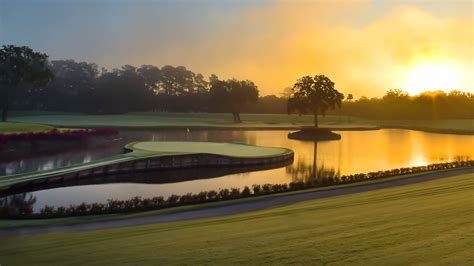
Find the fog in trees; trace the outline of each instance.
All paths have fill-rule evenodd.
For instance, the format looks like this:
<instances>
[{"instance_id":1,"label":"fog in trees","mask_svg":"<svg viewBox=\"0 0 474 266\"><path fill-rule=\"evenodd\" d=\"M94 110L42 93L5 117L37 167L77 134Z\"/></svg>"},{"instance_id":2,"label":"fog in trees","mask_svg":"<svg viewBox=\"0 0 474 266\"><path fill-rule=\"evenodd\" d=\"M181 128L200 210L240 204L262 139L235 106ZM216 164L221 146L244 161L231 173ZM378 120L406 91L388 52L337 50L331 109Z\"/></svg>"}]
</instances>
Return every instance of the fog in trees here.
<instances>
[{"instance_id":1,"label":"fog in trees","mask_svg":"<svg viewBox=\"0 0 474 266\"><path fill-rule=\"evenodd\" d=\"M34 51L30 48L25 46L19 47L17 46L9 45L7 46L3 46L0 50L0 108L2 111L2 121L6 121L7 119L8 112L14 102L20 102L24 100L21 96L28 93L28 91L35 91L48 83L53 78L53 74L47 67L48 55Z\"/></svg>"},{"instance_id":2,"label":"fog in trees","mask_svg":"<svg viewBox=\"0 0 474 266\"><path fill-rule=\"evenodd\" d=\"M347 100L341 102L341 109L336 112L332 108L338 106L342 94L331 89L332 80L324 76L302 77L291 87L280 89L280 96L272 95L259 96L257 85L249 80L220 80L215 74L208 78L183 66L166 65L161 67L152 65L133 66L127 65L111 70L100 68L95 63L70 60L56 60L48 61L48 56L34 51L27 47L3 46L0 55L0 108L5 119L9 110L33 110L78 112L94 114L110 114L143 111L170 112L227 112L231 114L234 122L241 122L240 113L272 113L285 114L289 111L299 113L339 115L372 119L473 119L474 95L468 92L454 91L447 93L442 91L426 92L412 97L402 90L395 89L389 90L382 98L373 98L361 97L356 100L352 94L348 94Z\"/></svg>"}]
</instances>

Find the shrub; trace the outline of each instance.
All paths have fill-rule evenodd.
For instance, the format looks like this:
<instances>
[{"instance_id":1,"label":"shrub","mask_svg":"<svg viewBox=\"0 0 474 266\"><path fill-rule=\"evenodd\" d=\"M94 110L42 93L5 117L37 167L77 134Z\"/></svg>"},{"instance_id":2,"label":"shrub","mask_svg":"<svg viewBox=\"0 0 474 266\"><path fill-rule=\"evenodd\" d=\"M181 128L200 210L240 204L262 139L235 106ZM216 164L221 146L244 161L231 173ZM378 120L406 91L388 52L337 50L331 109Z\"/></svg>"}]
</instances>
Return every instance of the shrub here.
<instances>
[{"instance_id":1,"label":"shrub","mask_svg":"<svg viewBox=\"0 0 474 266\"><path fill-rule=\"evenodd\" d=\"M197 194L189 193L181 196L175 195L169 196L166 200L161 196L149 198L134 197L128 200L117 200L109 199L106 204L96 203L90 204L82 203L76 206L62 207L55 208L47 205L37 213L33 214L32 207L35 200L30 198L19 198L15 194L11 199L5 198L0 199L0 217L13 218L45 218L116 213L137 211L157 209L171 207L178 205L185 205L220 200L224 200L235 199L249 196L300 190L314 187L348 183L370 179L375 179L388 177L401 174L416 173L461 167L474 166L474 160L463 161L435 164L420 167L402 168L384 171L372 172L365 174L344 175L339 177L335 176L326 176L320 179L319 183L312 180L305 182L300 181L287 184L275 184L253 185L251 190L247 185L241 191L239 188L225 189L221 189L217 192L213 190L207 191L203 191ZM16 207L8 204L9 200L16 203Z\"/></svg>"},{"instance_id":2,"label":"shrub","mask_svg":"<svg viewBox=\"0 0 474 266\"><path fill-rule=\"evenodd\" d=\"M243 197L247 197L251 196L251 191L249 187L247 186L246 185L242 191L241 196Z\"/></svg>"},{"instance_id":3,"label":"shrub","mask_svg":"<svg viewBox=\"0 0 474 266\"><path fill-rule=\"evenodd\" d=\"M261 193L261 189L262 190L260 185L257 185L255 184L251 187L253 188L253 192L255 195L259 195Z\"/></svg>"}]
</instances>

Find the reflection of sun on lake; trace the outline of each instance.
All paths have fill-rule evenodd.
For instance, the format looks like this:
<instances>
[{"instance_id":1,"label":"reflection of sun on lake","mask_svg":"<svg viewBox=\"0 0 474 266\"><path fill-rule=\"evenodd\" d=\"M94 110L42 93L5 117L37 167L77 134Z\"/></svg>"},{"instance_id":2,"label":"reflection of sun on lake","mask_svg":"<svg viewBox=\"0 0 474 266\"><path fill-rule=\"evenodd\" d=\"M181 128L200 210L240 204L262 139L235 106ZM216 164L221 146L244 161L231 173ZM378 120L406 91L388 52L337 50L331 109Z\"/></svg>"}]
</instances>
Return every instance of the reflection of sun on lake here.
<instances>
[{"instance_id":1,"label":"reflection of sun on lake","mask_svg":"<svg viewBox=\"0 0 474 266\"><path fill-rule=\"evenodd\" d=\"M108 199L127 199L135 196L150 197L161 195L195 193L206 190L217 190L221 188L240 188L256 184L279 183L288 183L317 171L344 175L405 167L417 166L448 161L474 159L474 136L429 133L411 130L385 129L371 131L340 131L341 140L318 142L291 140L287 138L289 131L274 131L206 130L186 132L182 131L122 131L123 139L108 150L80 151L18 161L0 165L0 173L25 172L45 168L58 167L73 163L85 162L121 152L124 144L134 141L175 141L184 140L230 142L244 143L263 146L286 147L295 151L295 159L292 165L275 169L228 175L220 177L187 181L175 183L158 184L118 183L58 188L40 191L31 193L37 196L37 208L46 205L59 205L79 204L83 202L104 202ZM155 177L160 179L159 172ZM181 177L177 172L176 177ZM316 152L316 160L313 159Z\"/></svg>"}]
</instances>

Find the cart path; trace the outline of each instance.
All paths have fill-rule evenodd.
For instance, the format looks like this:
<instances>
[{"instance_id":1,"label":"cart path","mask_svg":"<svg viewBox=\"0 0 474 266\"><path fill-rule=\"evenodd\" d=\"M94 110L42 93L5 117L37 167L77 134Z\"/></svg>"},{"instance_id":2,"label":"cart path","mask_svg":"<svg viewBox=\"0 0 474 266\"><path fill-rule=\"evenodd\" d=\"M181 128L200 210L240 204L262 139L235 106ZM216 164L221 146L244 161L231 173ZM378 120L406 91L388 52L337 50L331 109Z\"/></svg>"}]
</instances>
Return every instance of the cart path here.
<instances>
[{"instance_id":1,"label":"cart path","mask_svg":"<svg viewBox=\"0 0 474 266\"><path fill-rule=\"evenodd\" d=\"M275 197L258 199L250 202L234 203L225 206L211 207L193 210L182 211L174 213L135 217L105 221L100 221L69 225L55 225L24 227L10 228L0 228L0 237L7 237L27 235L56 232L77 232L98 230L151 224L182 221L238 214L246 212L255 211L286 204L294 203L308 200L317 199L363 192L412 184L453 176L465 174L474 173L474 166L469 168L453 169L441 172L421 174L417 176L401 179L392 180L371 184L366 184L350 187L336 187L321 191L306 192L290 195L283 195Z\"/></svg>"}]
</instances>

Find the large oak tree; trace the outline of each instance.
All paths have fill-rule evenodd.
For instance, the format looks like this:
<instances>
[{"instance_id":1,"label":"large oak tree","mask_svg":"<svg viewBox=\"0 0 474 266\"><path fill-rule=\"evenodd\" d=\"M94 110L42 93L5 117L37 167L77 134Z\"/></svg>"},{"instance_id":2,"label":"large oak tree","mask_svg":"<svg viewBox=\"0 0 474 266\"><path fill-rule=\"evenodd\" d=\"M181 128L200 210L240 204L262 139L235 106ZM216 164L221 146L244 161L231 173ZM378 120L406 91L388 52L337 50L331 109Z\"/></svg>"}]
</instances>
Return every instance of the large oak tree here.
<instances>
[{"instance_id":1,"label":"large oak tree","mask_svg":"<svg viewBox=\"0 0 474 266\"><path fill-rule=\"evenodd\" d=\"M249 103L257 103L259 92L257 86L252 81L231 79L224 81L225 80L220 80L213 74L210 78L210 84L211 104L215 107L219 107L228 112L232 113L234 123L241 123L240 112L245 105Z\"/></svg>"},{"instance_id":2,"label":"large oak tree","mask_svg":"<svg viewBox=\"0 0 474 266\"><path fill-rule=\"evenodd\" d=\"M288 101L288 113L309 114L314 115L314 126L318 128L318 115L325 115L326 111L330 109L340 108L344 95L334 88L334 83L327 77L323 75L317 75L313 77L309 76L305 76L297 80L297 81L292 88L292 92Z\"/></svg>"},{"instance_id":3,"label":"large oak tree","mask_svg":"<svg viewBox=\"0 0 474 266\"><path fill-rule=\"evenodd\" d=\"M27 86L31 86L34 88L45 86L54 76L48 68L48 55L34 51L30 48L25 46L20 47L12 45L4 45L0 51L0 108L2 111L2 121L6 121L11 104L15 101L19 90Z\"/></svg>"}]
</instances>

